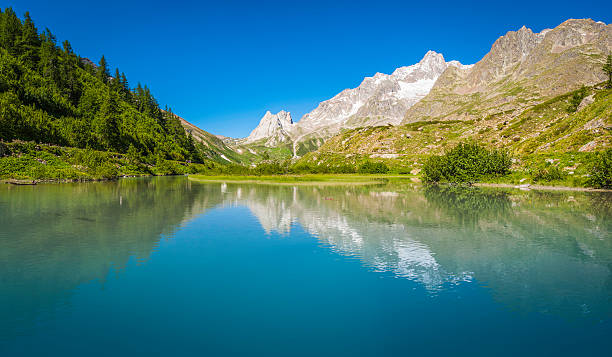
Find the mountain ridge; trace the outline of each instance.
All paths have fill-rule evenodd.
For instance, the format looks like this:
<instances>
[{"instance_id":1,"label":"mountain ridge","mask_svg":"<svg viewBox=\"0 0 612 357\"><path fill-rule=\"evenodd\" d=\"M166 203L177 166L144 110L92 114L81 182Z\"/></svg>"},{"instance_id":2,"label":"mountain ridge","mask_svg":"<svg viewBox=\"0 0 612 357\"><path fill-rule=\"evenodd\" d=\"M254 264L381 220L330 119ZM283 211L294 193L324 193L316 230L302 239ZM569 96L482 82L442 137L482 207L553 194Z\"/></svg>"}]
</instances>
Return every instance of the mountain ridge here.
<instances>
[{"instance_id":1,"label":"mountain ridge","mask_svg":"<svg viewBox=\"0 0 612 357\"><path fill-rule=\"evenodd\" d=\"M263 141L266 146L271 147L283 143L292 142L294 157L298 156L298 145L305 140L316 140L316 146L320 146L323 140L336 134L344 129L367 125L397 124L402 120L404 112L427 94L437 79L448 67L470 68L457 61L446 62L442 54L429 50L418 63L397 68L391 74L377 73L369 77L365 77L357 87L345 89L333 97L320 103L315 109L305 115L296 123L285 118L287 112L282 111L277 114L272 114L268 111L260 121L259 125L242 142L246 144Z\"/></svg>"}]
</instances>

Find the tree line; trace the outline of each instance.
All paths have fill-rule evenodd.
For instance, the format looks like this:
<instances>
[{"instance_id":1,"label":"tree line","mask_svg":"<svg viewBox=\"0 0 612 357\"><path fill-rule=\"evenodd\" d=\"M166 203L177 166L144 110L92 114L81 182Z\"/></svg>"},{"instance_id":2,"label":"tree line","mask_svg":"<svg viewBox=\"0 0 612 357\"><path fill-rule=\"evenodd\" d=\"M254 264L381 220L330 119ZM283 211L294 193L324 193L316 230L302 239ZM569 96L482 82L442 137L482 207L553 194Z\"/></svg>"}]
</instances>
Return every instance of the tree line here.
<instances>
[{"instance_id":1,"label":"tree line","mask_svg":"<svg viewBox=\"0 0 612 357\"><path fill-rule=\"evenodd\" d=\"M39 31L27 11L22 21L10 7L0 12L0 140L8 141L19 140L41 143L133 154L143 157L199 162L203 160L204 149L183 128L178 117L168 108L162 110L147 86L130 87L126 75L117 69L111 75L107 60L103 55L97 65L91 61L76 54L67 40L59 46L56 38L50 30Z\"/></svg>"}]
</instances>

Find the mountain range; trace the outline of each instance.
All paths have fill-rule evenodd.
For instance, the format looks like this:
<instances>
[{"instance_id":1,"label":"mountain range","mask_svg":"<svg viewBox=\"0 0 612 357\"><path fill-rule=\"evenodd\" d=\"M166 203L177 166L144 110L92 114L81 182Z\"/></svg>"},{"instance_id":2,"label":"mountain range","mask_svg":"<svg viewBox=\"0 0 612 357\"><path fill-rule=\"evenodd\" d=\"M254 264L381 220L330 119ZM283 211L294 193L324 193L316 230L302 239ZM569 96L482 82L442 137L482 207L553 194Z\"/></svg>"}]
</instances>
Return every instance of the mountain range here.
<instances>
[{"instance_id":1,"label":"mountain range","mask_svg":"<svg viewBox=\"0 0 612 357\"><path fill-rule=\"evenodd\" d=\"M297 144L303 141L314 140L320 145L326 139L338 133L342 130L364 126L399 124L402 120L407 109L426 96L440 75L449 67L454 67L463 69L470 68L456 61L446 62L441 54L429 50L418 64L398 68L391 74L376 73L373 77L366 77L358 87L351 89L346 89L332 98L321 103L312 111L303 116L299 122L294 123L289 113L284 111L274 114L267 112L261 120L259 124L246 139L243 143L254 143L262 140L266 146L273 146L290 141L294 143L293 148L294 156L297 156Z\"/></svg>"},{"instance_id":2,"label":"mountain range","mask_svg":"<svg viewBox=\"0 0 612 357\"><path fill-rule=\"evenodd\" d=\"M418 64L398 68L391 74L376 73L373 77L366 77L358 87L344 90L332 98L323 102L295 123L289 113L284 111L274 114L267 112L247 138L235 141L236 145L256 146L260 149L286 147L295 159L317 149L322 153L367 154L374 157L398 158L412 150L418 154L440 151L454 139L470 138L480 131L490 131L495 134L480 138L496 146L517 145L528 139L538 137L556 122L568 117L572 114L559 109L567 104L572 92L584 86L595 86L607 79L601 68L606 56L612 51L612 25L587 19L570 19L553 28L536 33L524 26L516 31L511 31L496 40L487 54L474 65L464 65L456 61L445 61L442 54L429 50ZM585 150L592 151L610 146L610 118L597 113L590 119L602 121L594 126L604 130L597 135L582 133L581 146L593 141ZM432 139L412 140L422 146L405 145L407 137L417 137L423 133L422 125L412 128L410 124L419 122L431 125L439 122L456 123L457 131L444 135L443 130L432 134ZM545 115L541 114L535 119L526 119L528 111L561 95L559 104ZM497 131L512 125L519 118L524 123L515 136L507 130L502 135ZM581 102L583 107L595 101L596 87ZM348 146L348 136L361 143ZM600 99L600 106L606 107L606 99ZM366 135L366 128L377 128ZM550 144L546 138L542 145Z\"/></svg>"}]
</instances>

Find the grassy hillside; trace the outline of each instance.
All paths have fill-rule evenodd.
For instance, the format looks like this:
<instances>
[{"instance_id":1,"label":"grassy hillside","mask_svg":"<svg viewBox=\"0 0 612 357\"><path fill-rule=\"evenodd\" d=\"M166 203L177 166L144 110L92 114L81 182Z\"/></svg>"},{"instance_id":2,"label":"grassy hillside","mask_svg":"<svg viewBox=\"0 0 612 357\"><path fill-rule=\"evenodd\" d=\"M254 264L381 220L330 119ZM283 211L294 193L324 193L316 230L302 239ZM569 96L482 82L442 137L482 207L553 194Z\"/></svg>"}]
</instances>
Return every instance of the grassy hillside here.
<instances>
[{"instance_id":1,"label":"grassy hillside","mask_svg":"<svg viewBox=\"0 0 612 357\"><path fill-rule=\"evenodd\" d=\"M236 149L227 144L219 137L201 129L182 118L179 117L182 125L188 134L192 136L194 140L198 145L201 151L206 158L224 164L230 163L241 164L249 164L259 158L257 154L247 150Z\"/></svg>"},{"instance_id":2,"label":"grassy hillside","mask_svg":"<svg viewBox=\"0 0 612 357\"><path fill-rule=\"evenodd\" d=\"M385 126L360 128L344 132L327 141L318 151L305 155L298 163L333 167L344 164L357 165L366 160L386 162L393 171L418 173L425 159L432 154L441 154L463 141L471 139L488 147L508 150L514 158L513 171L527 173L547 164L557 166L570 176L579 177L587 174L585 164L593 157L592 153L612 147L612 90L603 88L599 85L560 95L535 106L529 107L513 117L502 111L478 120L421 121L399 126Z\"/></svg>"},{"instance_id":3,"label":"grassy hillside","mask_svg":"<svg viewBox=\"0 0 612 357\"><path fill-rule=\"evenodd\" d=\"M84 167L104 164L103 160L97 163L91 161L77 162L93 152L107 152L106 158L127 157L140 166L139 173L155 173L180 170L144 169L160 163L181 162L185 163L230 162L247 162L215 137L194 127L186 131L180 118L168 108L162 109L147 87L140 84L130 88L126 75L117 69L112 74L103 55L98 65L76 54L67 40L59 47L50 29L40 33L27 12L21 20L11 8L0 11L0 140L7 149L0 161L2 176L43 178L45 172L52 178L67 177L77 179L96 176L98 168L78 169L60 168L60 161L38 157L46 150L31 150L26 142L42 148L65 147L52 150L63 163L64 153L88 153L84 155L74 155L64 162L70 166ZM34 162L28 163L28 156L53 164L44 169Z\"/></svg>"},{"instance_id":4,"label":"grassy hillside","mask_svg":"<svg viewBox=\"0 0 612 357\"><path fill-rule=\"evenodd\" d=\"M160 175L186 174L191 173L204 172L221 166L213 162L201 163L190 163L161 159L157 159L151 162L126 154L88 149L73 148L27 142L15 142L6 144L0 142L0 181L13 179L20 180L50 181L71 182L75 181L112 179L122 176Z\"/></svg>"}]
</instances>

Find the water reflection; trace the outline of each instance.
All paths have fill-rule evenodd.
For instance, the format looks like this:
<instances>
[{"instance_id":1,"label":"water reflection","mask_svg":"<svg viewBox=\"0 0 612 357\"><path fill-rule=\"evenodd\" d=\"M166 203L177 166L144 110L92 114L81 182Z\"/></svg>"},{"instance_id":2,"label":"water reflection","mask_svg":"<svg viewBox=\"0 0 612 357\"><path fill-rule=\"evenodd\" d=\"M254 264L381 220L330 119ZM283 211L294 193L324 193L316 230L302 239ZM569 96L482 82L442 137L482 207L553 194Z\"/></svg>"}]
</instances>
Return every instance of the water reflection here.
<instances>
[{"instance_id":1,"label":"water reflection","mask_svg":"<svg viewBox=\"0 0 612 357\"><path fill-rule=\"evenodd\" d=\"M0 314L5 323L0 324L0 336L5 338L29 328L36 321L45 321L45 314L52 314L59 308L68 304L68 298L79 285L97 279L102 289L109 272L119 274L131 258L138 262L146 261L161 239L170 236L186 221L223 201L216 187L193 185L183 177L163 178L129 179L106 183L62 184L39 185L34 187L1 185L0 191Z\"/></svg>"},{"instance_id":2,"label":"water reflection","mask_svg":"<svg viewBox=\"0 0 612 357\"><path fill-rule=\"evenodd\" d=\"M0 186L0 314L7 323L0 324L0 337L7 338L43 321L47 315L56 313L69 303L69 296L83 283L98 280L102 289L110 271L117 275L131 261L146 261L162 240L170 237L185 223L215 207L247 206L267 234L280 234L288 239L297 225L316 237L325 248L360 260L365 267L382 274L416 282L432 294L466 284L484 285L497 301L522 313L535 312L574 317L591 316L599 319L612 316L612 238L611 194L607 193L547 193L440 187L426 188L407 185L347 186L286 186L191 182L184 177L123 180L112 183L41 185L34 187ZM235 222L244 222L241 215Z\"/></svg>"},{"instance_id":3,"label":"water reflection","mask_svg":"<svg viewBox=\"0 0 612 357\"><path fill-rule=\"evenodd\" d=\"M249 207L266 231L289 235L294 224L298 224L320 240L322 244L343 255L356 256L370 269L419 282L432 293L464 282L476 282L489 288L495 298L511 308L523 312L534 311L572 316L590 315L599 317L611 315L612 278L611 197L609 193L528 192L508 190L455 187L431 187L427 188L387 185L375 187L295 187L229 184L224 188L229 202Z\"/></svg>"}]
</instances>

